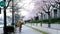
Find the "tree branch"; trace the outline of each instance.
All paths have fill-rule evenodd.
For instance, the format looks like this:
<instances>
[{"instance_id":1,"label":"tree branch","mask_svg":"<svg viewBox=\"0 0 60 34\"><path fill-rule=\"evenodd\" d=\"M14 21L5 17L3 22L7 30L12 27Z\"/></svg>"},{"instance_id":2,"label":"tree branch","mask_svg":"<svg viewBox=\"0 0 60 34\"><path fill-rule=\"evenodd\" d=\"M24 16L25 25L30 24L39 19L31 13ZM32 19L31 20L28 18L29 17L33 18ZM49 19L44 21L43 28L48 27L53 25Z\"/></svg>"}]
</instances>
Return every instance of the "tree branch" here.
<instances>
[{"instance_id":1,"label":"tree branch","mask_svg":"<svg viewBox=\"0 0 60 34\"><path fill-rule=\"evenodd\" d=\"M9 0L7 5L6 8L7 9L9 5L9 2L10 4L11 0Z\"/></svg>"},{"instance_id":2,"label":"tree branch","mask_svg":"<svg viewBox=\"0 0 60 34\"><path fill-rule=\"evenodd\" d=\"M52 6L51 2L49 1L49 3L47 3L47 4L45 3L46 8L47 8L48 12L47 13L49 12L50 8ZM44 12L45 11L46 12L46 10L42 7ZM46 1L45 1L46 2Z\"/></svg>"},{"instance_id":3,"label":"tree branch","mask_svg":"<svg viewBox=\"0 0 60 34\"><path fill-rule=\"evenodd\" d=\"M42 7L42 10L46 13L48 12Z\"/></svg>"}]
</instances>

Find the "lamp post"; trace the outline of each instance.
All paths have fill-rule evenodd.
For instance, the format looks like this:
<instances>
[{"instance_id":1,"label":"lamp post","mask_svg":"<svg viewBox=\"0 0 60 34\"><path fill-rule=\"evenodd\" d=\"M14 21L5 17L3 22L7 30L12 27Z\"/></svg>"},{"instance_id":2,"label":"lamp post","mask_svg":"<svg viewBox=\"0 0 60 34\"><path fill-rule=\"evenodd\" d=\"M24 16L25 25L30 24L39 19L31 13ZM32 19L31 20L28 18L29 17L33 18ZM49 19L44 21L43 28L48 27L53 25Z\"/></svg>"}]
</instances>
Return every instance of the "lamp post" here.
<instances>
[{"instance_id":1,"label":"lamp post","mask_svg":"<svg viewBox=\"0 0 60 34\"><path fill-rule=\"evenodd\" d=\"M4 34L7 34L6 27L6 4L4 7L4 29L3 27L4 31ZM6 0L2 0L5 2L6 2Z\"/></svg>"}]
</instances>

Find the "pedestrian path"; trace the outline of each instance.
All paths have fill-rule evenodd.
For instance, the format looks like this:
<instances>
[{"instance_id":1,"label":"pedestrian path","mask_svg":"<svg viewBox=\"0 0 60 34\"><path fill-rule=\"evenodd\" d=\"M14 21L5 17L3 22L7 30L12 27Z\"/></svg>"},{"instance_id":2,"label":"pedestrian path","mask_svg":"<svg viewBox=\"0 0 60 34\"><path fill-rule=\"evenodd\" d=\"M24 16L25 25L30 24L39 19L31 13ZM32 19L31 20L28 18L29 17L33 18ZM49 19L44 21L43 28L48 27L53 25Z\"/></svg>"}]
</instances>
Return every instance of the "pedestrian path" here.
<instances>
[{"instance_id":1,"label":"pedestrian path","mask_svg":"<svg viewBox=\"0 0 60 34\"><path fill-rule=\"evenodd\" d=\"M4 33L3 32L3 27L0 27L0 34Z\"/></svg>"},{"instance_id":2,"label":"pedestrian path","mask_svg":"<svg viewBox=\"0 0 60 34\"><path fill-rule=\"evenodd\" d=\"M16 34L43 34L41 33L36 31L24 25L23 25L21 33L20 33L18 28L16 28Z\"/></svg>"},{"instance_id":3,"label":"pedestrian path","mask_svg":"<svg viewBox=\"0 0 60 34\"><path fill-rule=\"evenodd\" d=\"M46 32L50 34L60 34L60 30L56 30L51 28L42 27L39 25L35 26L37 25L26 24L26 25L31 26L35 28L39 29Z\"/></svg>"}]
</instances>

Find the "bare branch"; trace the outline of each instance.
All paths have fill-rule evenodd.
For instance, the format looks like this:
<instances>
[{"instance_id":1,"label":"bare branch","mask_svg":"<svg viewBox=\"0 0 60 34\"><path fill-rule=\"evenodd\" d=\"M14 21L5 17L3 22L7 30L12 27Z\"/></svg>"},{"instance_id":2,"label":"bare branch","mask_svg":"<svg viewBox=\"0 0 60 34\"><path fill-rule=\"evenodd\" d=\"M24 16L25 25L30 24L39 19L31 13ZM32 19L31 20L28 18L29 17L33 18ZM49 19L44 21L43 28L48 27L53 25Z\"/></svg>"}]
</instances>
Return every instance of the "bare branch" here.
<instances>
[{"instance_id":1,"label":"bare branch","mask_svg":"<svg viewBox=\"0 0 60 34\"><path fill-rule=\"evenodd\" d=\"M44 1L47 11L42 7L42 9L45 13L50 13L50 11L49 11L51 6L52 6L52 3L49 1L49 3L45 1ZM47 12L48 11L48 12Z\"/></svg>"},{"instance_id":2,"label":"bare branch","mask_svg":"<svg viewBox=\"0 0 60 34\"><path fill-rule=\"evenodd\" d=\"M42 6L42 10L46 13L47 12Z\"/></svg>"},{"instance_id":3,"label":"bare branch","mask_svg":"<svg viewBox=\"0 0 60 34\"><path fill-rule=\"evenodd\" d=\"M48 11L52 5L50 2L49 4L45 4L45 5Z\"/></svg>"},{"instance_id":4,"label":"bare branch","mask_svg":"<svg viewBox=\"0 0 60 34\"><path fill-rule=\"evenodd\" d=\"M8 8L9 4L11 1L12 0L9 0L7 5L6 10Z\"/></svg>"}]
</instances>

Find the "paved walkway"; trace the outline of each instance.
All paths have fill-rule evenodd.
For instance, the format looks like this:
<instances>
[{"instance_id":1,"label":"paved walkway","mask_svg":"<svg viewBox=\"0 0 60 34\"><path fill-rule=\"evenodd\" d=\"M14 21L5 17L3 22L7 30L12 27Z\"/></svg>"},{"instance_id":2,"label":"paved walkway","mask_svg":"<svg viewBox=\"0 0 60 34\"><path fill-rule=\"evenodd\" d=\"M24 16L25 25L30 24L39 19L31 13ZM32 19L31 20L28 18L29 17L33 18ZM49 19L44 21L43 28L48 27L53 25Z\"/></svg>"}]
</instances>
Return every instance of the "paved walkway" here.
<instances>
[{"instance_id":1,"label":"paved walkway","mask_svg":"<svg viewBox=\"0 0 60 34\"><path fill-rule=\"evenodd\" d=\"M22 28L22 29L21 33L19 31L18 26L16 29L16 33L13 34L41 34L43 33L41 33L36 31L28 27L23 25ZM1 26L0 30L0 34L4 33L3 32L3 28Z\"/></svg>"},{"instance_id":2,"label":"paved walkway","mask_svg":"<svg viewBox=\"0 0 60 34\"><path fill-rule=\"evenodd\" d=\"M36 26L36 25L27 24L25 25L32 26L33 27L41 30L49 33L50 34L60 34L60 30L57 30L49 28L41 27L40 25Z\"/></svg>"},{"instance_id":3,"label":"paved walkway","mask_svg":"<svg viewBox=\"0 0 60 34\"><path fill-rule=\"evenodd\" d=\"M0 27L0 34L4 33L3 32L3 27Z\"/></svg>"},{"instance_id":4,"label":"paved walkway","mask_svg":"<svg viewBox=\"0 0 60 34\"><path fill-rule=\"evenodd\" d=\"M16 34L42 34L42 33L36 31L28 27L23 25L22 30L22 32L20 33L18 29L19 28L15 28L17 29Z\"/></svg>"}]
</instances>

